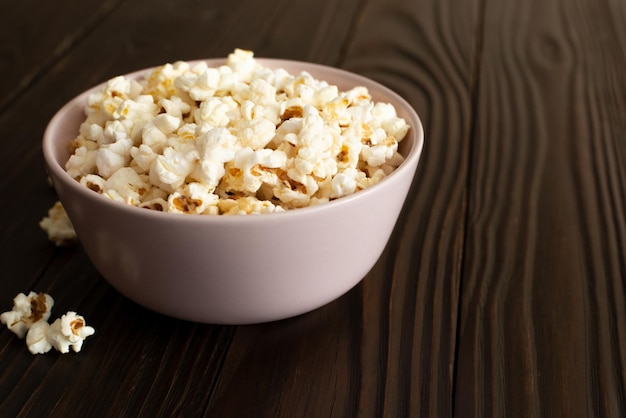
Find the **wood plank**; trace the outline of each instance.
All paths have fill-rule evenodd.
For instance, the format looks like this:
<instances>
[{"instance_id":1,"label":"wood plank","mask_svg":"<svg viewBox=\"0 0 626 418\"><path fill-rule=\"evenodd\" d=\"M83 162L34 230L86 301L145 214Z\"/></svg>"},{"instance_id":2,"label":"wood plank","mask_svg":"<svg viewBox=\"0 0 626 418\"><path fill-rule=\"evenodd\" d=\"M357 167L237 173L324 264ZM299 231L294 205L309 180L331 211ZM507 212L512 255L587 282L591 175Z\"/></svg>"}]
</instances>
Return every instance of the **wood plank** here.
<instances>
[{"instance_id":1,"label":"wood plank","mask_svg":"<svg viewBox=\"0 0 626 418\"><path fill-rule=\"evenodd\" d=\"M118 6L121 0L110 0L99 2L97 4L67 0L51 2L42 2L35 0L23 0L14 3L9 7L4 7L0 16L0 81L0 111L12 103L17 97L43 74L80 38Z\"/></svg>"},{"instance_id":2,"label":"wood plank","mask_svg":"<svg viewBox=\"0 0 626 418\"><path fill-rule=\"evenodd\" d=\"M95 5L82 2L62 1L53 3L25 0L13 3L0 14L0 71L3 76L0 81L0 163L4 170L0 180L0 190L4 198L0 216L7 221L0 224L0 235L6 242L0 257L0 269L15 280L9 280L4 284L8 294L14 295L23 290L25 283L31 283L41 274L56 252L47 242L38 224L56 198L53 192L47 184L39 143L46 123L56 109L71 95L59 95L66 83L58 82L47 86L48 91L35 88L34 84L46 76L51 67L83 37L118 5L119 0L105 1Z\"/></svg>"},{"instance_id":3,"label":"wood plank","mask_svg":"<svg viewBox=\"0 0 626 418\"><path fill-rule=\"evenodd\" d=\"M358 286L342 298L315 311L298 317L272 323L241 327L237 329L223 367L215 393L212 397L207 412L208 416L231 417L251 416L260 417L280 416L343 417L357 416L359 372L359 315L362 299Z\"/></svg>"},{"instance_id":4,"label":"wood plank","mask_svg":"<svg viewBox=\"0 0 626 418\"><path fill-rule=\"evenodd\" d=\"M471 126L471 104L473 54L479 3L455 1L426 2L368 1L363 7L339 65L345 68L366 75L395 89L411 102L422 116L426 127L426 146L416 180L396 230L385 252L374 268L357 288L335 302L302 318L283 323L237 329L209 413L218 416L249 416L253 410L256 416L357 416L361 417L452 416L452 409L458 291L460 285L469 143ZM246 398L241 398L239 388L245 388ZM267 384L259 384L261 377Z\"/></svg>"},{"instance_id":5,"label":"wood plank","mask_svg":"<svg viewBox=\"0 0 626 418\"><path fill-rule=\"evenodd\" d=\"M323 63L337 59L349 28L336 22L351 19L357 3L318 2L295 8L287 1L258 2L251 0L241 1L235 9L228 3L215 5L191 0L178 2L143 0L126 1L71 44L47 71L38 73L0 115L0 165L4 169L0 184L0 194L19 204L0 204L0 218L11 221L0 223L0 238L12 244L0 254L0 268L3 272L3 305L8 309L15 294L31 290L48 291L57 301L55 316L74 308L97 329L80 354L31 356L23 343L7 331L1 332L0 381L13 381L12 387L0 385L0 410L11 416L63 416L105 411L112 415L120 414L154 416L201 414L206 408L232 338L233 328L193 324L169 319L147 311L123 298L101 279L80 248L55 249L36 224L56 198L46 181L40 144L45 125L56 110L77 93L114 75L175 60L225 56L236 47L252 48L258 55L313 60ZM107 382L91 386L92 381Z\"/></svg>"},{"instance_id":6,"label":"wood plank","mask_svg":"<svg viewBox=\"0 0 626 418\"><path fill-rule=\"evenodd\" d=\"M346 67L367 75L391 87L410 101L421 116L425 127L425 147L411 195L385 263L385 269L376 282L365 282L366 308L378 299L375 310L364 310L363 364L364 374L360 407L365 416L452 416L457 315L463 248L470 131L472 126L472 103L474 56L480 3L455 1L379 2L370 12L346 60ZM366 395L377 391L382 395L375 399ZM372 321L378 327L368 327Z\"/></svg>"},{"instance_id":7,"label":"wood plank","mask_svg":"<svg viewBox=\"0 0 626 418\"><path fill-rule=\"evenodd\" d=\"M621 2L561 1L511 1L487 2L486 7L477 106L477 123L473 138L467 245L465 253L455 412L464 416L620 416L625 409L626 322L624 295L625 222L624 215L624 150L626 99L623 94L626 9Z\"/></svg>"}]
</instances>

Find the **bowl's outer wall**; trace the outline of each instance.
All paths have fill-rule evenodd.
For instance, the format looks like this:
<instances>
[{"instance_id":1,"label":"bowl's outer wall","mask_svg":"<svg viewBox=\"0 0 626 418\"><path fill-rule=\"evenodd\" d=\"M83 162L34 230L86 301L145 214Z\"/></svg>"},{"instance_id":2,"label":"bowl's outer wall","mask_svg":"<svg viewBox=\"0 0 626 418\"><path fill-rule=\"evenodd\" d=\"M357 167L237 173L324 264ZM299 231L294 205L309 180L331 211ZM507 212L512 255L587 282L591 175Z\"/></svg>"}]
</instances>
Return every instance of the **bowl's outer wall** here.
<instances>
[{"instance_id":1,"label":"bowl's outer wall","mask_svg":"<svg viewBox=\"0 0 626 418\"><path fill-rule=\"evenodd\" d=\"M62 169L69 156L68 142L75 137L84 117L85 93L66 105L52 120L44 136L44 154L51 179L89 257L103 277L120 292L141 305L166 315L198 322L232 324L254 323L280 319L310 311L344 294L364 277L380 256L392 232L415 173L423 142L422 125L412 108L394 93L372 81L331 68L288 61L258 59L264 65L284 68L293 73L305 69L316 77L345 89L358 85L367 85L375 100L391 102L412 127L402 146L406 159L402 166L376 186L324 205L274 214L231 217L212 217L160 213L123 205L104 198L77 183ZM205 60L211 65L223 64L223 60Z\"/></svg>"}]
</instances>

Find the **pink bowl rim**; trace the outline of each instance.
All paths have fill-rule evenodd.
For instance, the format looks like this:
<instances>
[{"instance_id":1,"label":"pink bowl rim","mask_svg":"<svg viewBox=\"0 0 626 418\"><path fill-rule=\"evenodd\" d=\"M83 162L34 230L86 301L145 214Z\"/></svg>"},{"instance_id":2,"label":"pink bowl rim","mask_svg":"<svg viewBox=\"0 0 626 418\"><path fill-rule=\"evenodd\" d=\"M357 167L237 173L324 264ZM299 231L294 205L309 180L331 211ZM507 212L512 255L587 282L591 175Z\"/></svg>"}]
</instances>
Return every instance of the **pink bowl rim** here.
<instances>
[{"instance_id":1,"label":"pink bowl rim","mask_svg":"<svg viewBox=\"0 0 626 418\"><path fill-rule=\"evenodd\" d=\"M372 87L388 97L385 102L392 103L398 112L402 109L407 113L404 117L411 126L409 133L415 135L415 140L404 156L404 161L391 173L374 185L354 193L322 204L278 212L261 214L224 216L220 215L205 215L183 214L157 211L124 204L105 198L83 186L70 176L56 158L53 144L55 140L52 134L52 127L62 121L67 111L79 101L84 101L86 96L102 86L106 81L98 84L78 94L59 109L47 124L43 137L42 147L47 170L52 171L58 179L89 199L94 199L111 209L134 216L145 216L157 219L181 222L198 222L241 223L277 221L290 217L304 217L325 211L329 211L338 206L355 203L382 188L387 187L406 171L417 166L422 153L424 141L424 129L418 114L410 104L399 94L382 84L364 76L338 68L310 62L284 59L266 58L254 58L258 63L280 69L282 63L302 67L301 71L311 72L316 79L315 70L330 72L345 79L355 86L366 85L371 94ZM226 62L226 58L209 58L186 61L191 65L203 62L210 66L220 65ZM124 74L125 77L140 77L157 67L150 67ZM372 95L375 101L383 101L376 98L377 95L375 91ZM415 172L410 177L414 178Z\"/></svg>"}]
</instances>

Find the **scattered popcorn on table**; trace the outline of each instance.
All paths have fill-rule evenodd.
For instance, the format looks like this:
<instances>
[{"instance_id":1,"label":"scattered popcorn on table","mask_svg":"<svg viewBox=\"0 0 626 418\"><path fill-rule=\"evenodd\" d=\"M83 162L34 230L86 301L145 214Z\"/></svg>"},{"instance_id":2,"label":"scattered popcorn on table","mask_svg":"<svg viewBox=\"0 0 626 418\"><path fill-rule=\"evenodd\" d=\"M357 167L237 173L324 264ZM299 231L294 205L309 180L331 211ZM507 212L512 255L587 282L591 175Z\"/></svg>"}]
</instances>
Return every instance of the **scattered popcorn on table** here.
<instances>
[{"instance_id":1,"label":"scattered popcorn on table","mask_svg":"<svg viewBox=\"0 0 626 418\"><path fill-rule=\"evenodd\" d=\"M338 87L316 79L306 72L293 75L282 69L268 69L256 61L251 51L236 49L222 66L211 68L204 62L192 64L181 61L156 68L142 79L134 80L119 76L110 80L88 98L86 117L70 147L72 155L66 165L67 172L83 185L111 199L144 208L177 213L222 215L268 213L319 204L351 194L377 183L402 163L403 158L398 152L398 145L407 134L409 126L390 103L374 103L366 87L361 86L342 92Z\"/></svg>"},{"instance_id":2,"label":"scattered popcorn on table","mask_svg":"<svg viewBox=\"0 0 626 418\"><path fill-rule=\"evenodd\" d=\"M95 333L94 328L86 325L85 319L71 310L50 325L48 321L54 301L50 294L30 292L28 296L21 293L14 298L13 310L0 314L0 321L20 338L26 337L26 343L29 351L33 354L45 354L53 348L62 353L68 353L70 346L74 352L80 352L84 340Z\"/></svg>"},{"instance_id":3,"label":"scattered popcorn on table","mask_svg":"<svg viewBox=\"0 0 626 418\"><path fill-rule=\"evenodd\" d=\"M40 227L47 233L49 239L54 242L56 246L63 246L75 241L77 238L76 233L70 220L61 202L57 201L48 212L48 216L44 217L39 223Z\"/></svg>"},{"instance_id":4,"label":"scattered popcorn on table","mask_svg":"<svg viewBox=\"0 0 626 418\"><path fill-rule=\"evenodd\" d=\"M44 293L31 292L27 295L21 293L16 296L13 301L13 310L0 314L0 322L6 325L8 329L15 333L20 338L24 338L31 326L39 321L47 321L50 316L52 306L54 305L54 301L51 296Z\"/></svg>"}]
</instances>

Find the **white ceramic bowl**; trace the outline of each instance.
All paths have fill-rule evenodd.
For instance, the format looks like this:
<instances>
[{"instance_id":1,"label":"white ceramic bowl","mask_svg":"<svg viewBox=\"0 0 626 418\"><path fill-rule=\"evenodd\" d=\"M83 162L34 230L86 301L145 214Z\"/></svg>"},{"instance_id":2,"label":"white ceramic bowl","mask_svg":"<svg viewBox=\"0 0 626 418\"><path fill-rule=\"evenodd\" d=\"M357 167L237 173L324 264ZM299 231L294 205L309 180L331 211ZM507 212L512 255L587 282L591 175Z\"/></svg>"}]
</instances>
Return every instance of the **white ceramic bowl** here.
<instances>
[{"instance_id":1,"label":"white ceramic bowl","mask_svg":"<svg viewBox=\"0 0 626 418\"><path fill-rule=\"evenodd\" d=\"M314 64L284 60L256 59L259 63L271 68L281 67L294 74L303 70L344 90L360 85L368 87L374 100L392 103L412 127L399 148L406 160L393 173L376 185L351 195L317 206L270 214L239 216L186 215L158 212L126 205L107 199L79 184L65 172L64 166L69 157L68 144L76 135L84 116L83 110L90 90L70 101L51 120L44 134L43 151L49 175L88 256L102 276L122 294L144 307L177 318L203 323L240 324L278 320L311 311L341 296L359 282L373 266L382 253L391 234L414 176L423 145L423 128L416 112L400 96L374 81L342 70ZM223 59L204 60L211 66L225 64Z\"/></svg>"}]
</instances>

